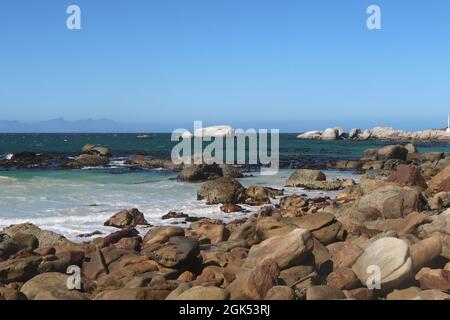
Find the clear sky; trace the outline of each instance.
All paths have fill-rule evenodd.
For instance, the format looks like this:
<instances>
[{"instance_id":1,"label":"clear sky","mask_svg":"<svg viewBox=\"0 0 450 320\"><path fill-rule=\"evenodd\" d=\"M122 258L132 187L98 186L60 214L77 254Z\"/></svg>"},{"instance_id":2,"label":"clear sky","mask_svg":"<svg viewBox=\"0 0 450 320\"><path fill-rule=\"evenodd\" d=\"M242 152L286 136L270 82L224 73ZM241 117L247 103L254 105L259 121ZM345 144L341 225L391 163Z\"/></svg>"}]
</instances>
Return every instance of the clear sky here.
<instances>
[{"instance_id":1,"label":"clear sky","mask_svg":"<svg viewBox=\"0 0 450 320\"><path fill-rule=\"evenodd\" d=\"M60 117L70 120L85 118L106 118L125 123L167 123L167 128L171 128L171 123L187 123L193 120L202 120L207 124L246 124L255 126L278 127L289 132L334 125L368 127L377 124L413 129L446 125L446 117L450 110L450 0L370 0L109 0L43 0L39 1L0 0L0 119L27 121L37 121ZM368 30L366 26L367 8L371 3L381 6L382 30ZM81 30L67 30L66 25L66 7L75 3L81 7Z\"/></svg>"}]
</instances>

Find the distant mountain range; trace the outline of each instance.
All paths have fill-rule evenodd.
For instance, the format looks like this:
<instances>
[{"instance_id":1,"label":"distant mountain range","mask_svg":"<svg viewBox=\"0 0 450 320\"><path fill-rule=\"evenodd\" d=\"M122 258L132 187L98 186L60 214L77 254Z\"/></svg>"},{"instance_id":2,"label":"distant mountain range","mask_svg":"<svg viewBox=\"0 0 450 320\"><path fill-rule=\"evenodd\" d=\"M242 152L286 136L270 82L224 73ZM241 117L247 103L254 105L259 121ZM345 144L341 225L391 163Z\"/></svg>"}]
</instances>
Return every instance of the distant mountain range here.
<instances>
[{"instance_id":1,"label":"distant mountain range","mask_svg":"<svg viewBox=\"0 0 450 320\"><path fill-rule=\"evenodd\" d=\"M27 123L23 122L6 120L0 120L0 132L3 133L90 133L113 132L124 132L122 126L114 121L107 119L83 119L75 121L68 121L62 118L58 118L45 121Z\"/></svg>"}]
</instances>

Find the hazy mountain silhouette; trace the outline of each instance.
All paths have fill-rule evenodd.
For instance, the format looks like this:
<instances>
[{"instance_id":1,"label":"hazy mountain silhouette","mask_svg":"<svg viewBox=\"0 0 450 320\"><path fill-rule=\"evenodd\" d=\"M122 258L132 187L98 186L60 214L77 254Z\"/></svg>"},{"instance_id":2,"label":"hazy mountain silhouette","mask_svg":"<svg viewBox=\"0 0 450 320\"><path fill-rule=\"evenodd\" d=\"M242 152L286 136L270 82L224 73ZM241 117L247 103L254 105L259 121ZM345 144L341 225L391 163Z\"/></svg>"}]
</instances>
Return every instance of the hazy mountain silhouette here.
<instances>
[{"instance_id":1,"label":"hazy mountain silhouette","mask_svg":"<svg viewBox=\"0 0 450 320\"><path fill-rule=\"evenodd\" d=\"M44 121L28 123L16 121L4 120L0 120L0 132L5 133L88 133L111 132L124 132L123 128L117 123L108 119L84 119L73 121L68 121L60 118Z\"/></svg>"}]
</instances>

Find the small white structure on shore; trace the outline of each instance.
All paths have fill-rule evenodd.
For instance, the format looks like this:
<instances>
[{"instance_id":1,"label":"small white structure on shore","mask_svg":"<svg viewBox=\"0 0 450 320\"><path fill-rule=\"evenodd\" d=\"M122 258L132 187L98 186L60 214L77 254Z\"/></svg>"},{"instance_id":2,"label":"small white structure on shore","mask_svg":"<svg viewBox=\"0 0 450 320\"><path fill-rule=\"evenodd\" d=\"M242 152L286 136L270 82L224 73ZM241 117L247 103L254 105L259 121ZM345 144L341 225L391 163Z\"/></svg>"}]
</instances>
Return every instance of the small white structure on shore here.
<instances>
[{"instance_id":1,"label":"small white structure on shore","mask_svg":"<svg viewBox=\"0 0 450 320\"><path fill-rule=\"evenodd\" d=\"M448 116L448 124L447 133L450 134L450 113Z\"/></svg>"}]
</instances>

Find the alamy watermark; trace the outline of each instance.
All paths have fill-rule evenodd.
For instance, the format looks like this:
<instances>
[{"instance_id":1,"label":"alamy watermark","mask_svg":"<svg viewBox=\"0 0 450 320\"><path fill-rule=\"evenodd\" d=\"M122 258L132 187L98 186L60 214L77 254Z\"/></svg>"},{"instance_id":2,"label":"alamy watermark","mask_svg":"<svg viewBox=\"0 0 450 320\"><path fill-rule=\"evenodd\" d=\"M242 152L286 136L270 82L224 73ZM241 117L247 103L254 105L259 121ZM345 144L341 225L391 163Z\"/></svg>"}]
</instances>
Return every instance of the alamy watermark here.
<instances>
[{"instance_id":1,"label":"alamy watermark","mask_svg":"<svg viewBox=\"0 0 450 320\"><path fill-rule=\"evenodd\" d=\"M236 129L234 130L227 126L203 128L201 121L195 121L193 133L185 129L178 129L174 131L171 136L171 140L178 142L171 151L171 158L174 164L236 164L261 165L261 175L274 175L278 173L279 165L279 129L270 129L270 147L269 144L269 129ZM210 142L205 147L204 142Z\"/></svg>"},{"instance_id":2,"label":"alamy watermark","mask_svg":"<svg viewBox=\"0 0 450 320\"><path fill-rule=\"evenodd\" d=\"M366 24L368 29L371 30L379 30L382 28L381 23L381 10L380 6L376 5L369 5L366 11L369 16L367 19Z\"/></svg>"},{"instance_id":3,"label":"alamy watermark","mask_svg":"<svg viewBox=\"0 0 450 320\"><path fill-rule=\"evenodd\" d=\"M79 6L77 5L69 5L66 10L66 13L69 14L66 21L66 25L67 29L72 30L80 30L81 28L81 10Z\"/></svg>"}]
</instances>

